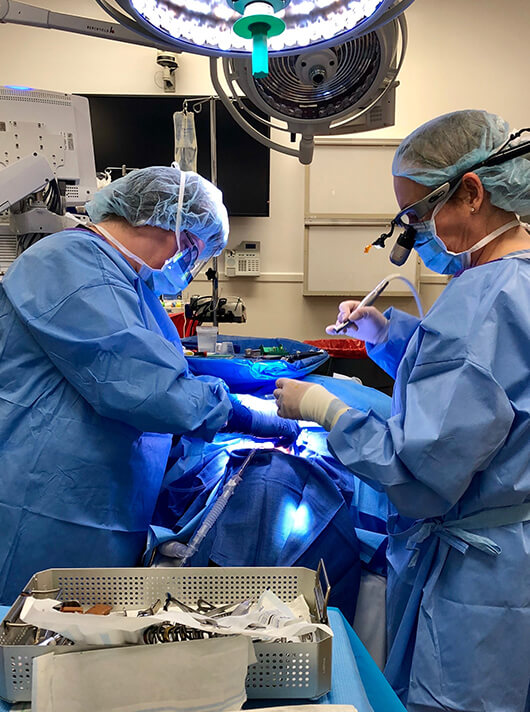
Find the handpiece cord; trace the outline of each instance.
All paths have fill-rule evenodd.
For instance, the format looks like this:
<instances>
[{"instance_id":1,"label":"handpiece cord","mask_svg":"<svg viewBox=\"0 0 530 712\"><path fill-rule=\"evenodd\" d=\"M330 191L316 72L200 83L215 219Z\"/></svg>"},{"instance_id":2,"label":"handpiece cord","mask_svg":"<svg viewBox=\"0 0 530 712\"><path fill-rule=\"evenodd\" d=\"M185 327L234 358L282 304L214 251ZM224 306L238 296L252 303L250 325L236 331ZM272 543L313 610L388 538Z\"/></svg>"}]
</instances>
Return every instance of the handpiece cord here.
<instances>
[{"instance_id":1,"label":"handpiece cord","mask_svg":"<svg viewBox=\"0 0 530 712\"><path fill-rule=\"evenodd\" d=\"M418 293L412 282L408 279L400 274L395 273L385 277L384 281L388 282L398 279L404 282L409 288L415 300L419 315L422 320L424 316L424 313Z\"/></svg>"}]
</instances>

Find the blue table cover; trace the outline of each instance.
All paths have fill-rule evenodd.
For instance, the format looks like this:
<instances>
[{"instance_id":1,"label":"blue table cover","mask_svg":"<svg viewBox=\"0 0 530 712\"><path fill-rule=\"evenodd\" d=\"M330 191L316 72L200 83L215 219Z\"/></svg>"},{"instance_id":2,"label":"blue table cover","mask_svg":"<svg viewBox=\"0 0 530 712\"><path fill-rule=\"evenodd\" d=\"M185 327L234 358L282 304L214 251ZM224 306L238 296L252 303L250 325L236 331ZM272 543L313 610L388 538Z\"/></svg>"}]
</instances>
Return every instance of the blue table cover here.
<instances>
[{"instance_id":1,"label":"blue table cover","mask_svg":"<svg viewBox=\"0 0 530 712\"><path fill-rule=\"evenodd\" d=\"M355 706L358 712L407 712L353 630L338 609L329 608L329 622L334 633L333 646L332 679L332 691L319 699L318 703L329 704L347 704ZM247 701L245 708L252 708L285 704L308 704L308 700L260 700ZM0 699L0 712L21 709L28 709L28 704L12 706ZM10 607L0 606L0 621L7 613Z\"/></svg>"}]
</instances>

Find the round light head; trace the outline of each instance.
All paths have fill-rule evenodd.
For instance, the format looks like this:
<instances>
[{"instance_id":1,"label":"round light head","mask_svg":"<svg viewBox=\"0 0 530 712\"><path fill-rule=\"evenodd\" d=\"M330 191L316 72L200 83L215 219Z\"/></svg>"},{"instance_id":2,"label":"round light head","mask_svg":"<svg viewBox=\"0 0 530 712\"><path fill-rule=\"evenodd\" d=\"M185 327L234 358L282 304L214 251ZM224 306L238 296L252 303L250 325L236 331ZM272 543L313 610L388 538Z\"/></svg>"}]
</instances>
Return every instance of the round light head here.
<instances>
[{"instance_id":1,"label":"round light head","mask_svg":"<svg viewBox=\"0 0 530 712\"><path fill-rule=\"evenodd\" d=\"M236 57L251 54L253 41L239 36L233 31L234 23L242 16L225 0L115 0L135 21L142 33L187 51L214 56L228 55ZM335 45L363 34L374 21L394 4L394 0L292 0L278 15L285 22L285 31L269 40L269 51L271 55L289 55L302 52L316 45L323 47Z\"/></svg>"},{"instance_id":2,"label":"round light head","mask_svg":"<svg viewBox=\"0 0 530 712\"><path fill-rule=\"evenodd\" d=\"M318 48L300 55L271 57L268 76L263 78L252 77L248 60L225 59L225 63L230 64L229 74L235 77L244 94L265 114L298 126L327 127L332 123L350 115L355 107L366 106L392 74L392 62L397 34L393 25L388 25L383 28L337 46L332 50Z\"/></svg>"}]
</instances>

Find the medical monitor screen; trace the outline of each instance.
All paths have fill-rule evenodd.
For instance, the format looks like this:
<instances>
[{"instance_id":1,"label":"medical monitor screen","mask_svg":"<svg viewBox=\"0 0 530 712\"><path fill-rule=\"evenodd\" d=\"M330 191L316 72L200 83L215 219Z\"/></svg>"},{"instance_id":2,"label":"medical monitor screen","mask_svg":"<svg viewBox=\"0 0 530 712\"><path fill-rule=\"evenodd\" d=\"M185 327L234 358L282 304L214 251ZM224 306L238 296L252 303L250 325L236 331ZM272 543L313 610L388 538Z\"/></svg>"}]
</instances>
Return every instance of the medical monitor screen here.
<instances>
[{"instance_id":1,"label":"medical monitor screen","mask_svg":"<svg viewBox=\"0 0 530 712\"><path fill-rule=\"evenodd\" d=\"M154 165L170 165L174 158L174 143L173 112L182 110L184 98L188 100L188 111L195 104L194 97L179 97L103 95L87 95L90 106L96 165L98 172L113 167L141 168ZM269 216L270 150L256 141L237 125L220 101L216 101L217 147L217 182L224 195L224 200L230 216ZM204 102L200 112L194 114L198 148L197 172L210 179L210 113L209 102ZM268 128L254 120L253 126L265 135L269 135ZM113 179L120 176L120 171L112 171Z\"/></svg>"}]
</instances>

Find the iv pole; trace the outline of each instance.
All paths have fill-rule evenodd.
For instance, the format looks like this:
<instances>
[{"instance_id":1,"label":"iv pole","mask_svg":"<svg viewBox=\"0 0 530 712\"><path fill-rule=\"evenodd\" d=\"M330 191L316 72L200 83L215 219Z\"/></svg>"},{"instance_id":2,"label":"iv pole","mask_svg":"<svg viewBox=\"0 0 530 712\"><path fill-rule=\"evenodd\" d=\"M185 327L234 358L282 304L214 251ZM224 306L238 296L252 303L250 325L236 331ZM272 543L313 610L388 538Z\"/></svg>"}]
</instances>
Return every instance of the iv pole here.
<instances>
[{"instance_id":1,"label":"iv pole","mask_svg":"<svg viewBox=\"0 0 530 712\"><path fill-rule=\"evenodd\" d=\"M210 179L213 185L217 186L217 151L216 128L216 116L215 97L211 96L209 99L210 123L210 163L211 175ZM218 274L218 258L214 257L212 261L212 267L210 271L212 282L212 323L214 327L218 327L218 319L217 310L219 299Z\"/></svg>"},{"instance_id":2,"label":"iv pole","mask_svg":"<svg viewBox=\"0 0 530 712\"><path fill-rule=\"evenodd\" d=\"M195 107L207 102L209 106L210 144L210 180L213 185L217 187L217 142L216 119L216 96L210 96L204 97L194 103L193 107L193 111L201 111ZM212 282L212 322L213 326L218 327L218 315L217 310L219 302L218 263L218 257L212 258L212 265L205 273L208 280ZM184 103L186 106L188 99Z\"/></svg>"}]
</instances>

